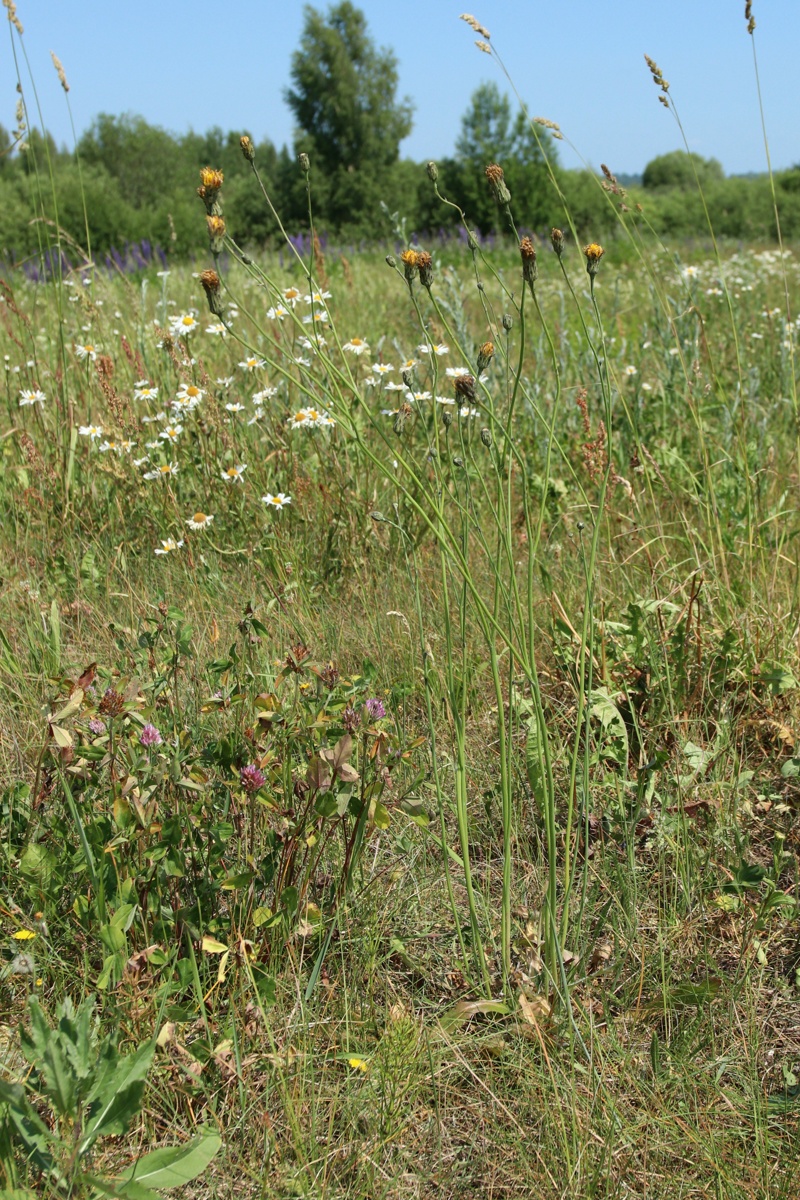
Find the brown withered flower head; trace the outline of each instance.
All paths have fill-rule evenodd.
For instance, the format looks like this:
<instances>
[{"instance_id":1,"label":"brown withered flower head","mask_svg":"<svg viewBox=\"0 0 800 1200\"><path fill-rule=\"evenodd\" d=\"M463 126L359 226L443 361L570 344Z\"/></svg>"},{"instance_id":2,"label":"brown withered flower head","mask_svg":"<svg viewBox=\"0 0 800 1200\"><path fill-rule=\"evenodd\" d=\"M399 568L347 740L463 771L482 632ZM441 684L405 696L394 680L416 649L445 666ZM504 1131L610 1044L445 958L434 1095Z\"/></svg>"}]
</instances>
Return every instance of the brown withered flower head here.
<instances>
[{"instance_id":1,"label":"brown withered flower head","mask_svg":"<svg viewBox=\"0 0 800 1200\"><path fill-rule=\"evenodd\" d=\"M538 269L536 253L536 249L530 237L524 236L520 242L519 248L522 262L523 281L527 283L533 293L534 286L538 275Z\"/></svg>"},{"instance_id":2,"label":"brown withered flower head","mask_svg":"<svg viewBox=\"0 0 800 1200\"><path fill-rule=\"evenodd\" d=\"M456 398L463 402L472 403L475 401L475 391L476 383L475 379L471 374L461 375L456 377L454 383Z\"/></svg>"},{"instance_id":3,"label":"brown withered flower head","mask_svg":"<svg viewBox=\"0 0 800 1200\"><path fill-rule=\"evenodd\" d=\"M104 693L99 704L98 709L101 714L108 717L114 717L118 716L122 713L124 705L124 699L122 695L114 689L109 686Z\"/></svg>"},{"instance_id":4,"label":"brown withered flower head","mask_svg":"<svg viewBox=\"0 0 800 1200\"><path fill-rule=\"evenodd\" d=\"M560 228L554 227L551 230L550 239L554 251L560 260L562 256L564 247L564 236L563 232Z\"/></svg>"},{"instance_id":5,"label":"brown withered flower head","mask_svg":"<svg viewBox=\"0 0 800 1200\"><path fill-rule=\"evenodd\" d=\"M224 239L226 228L224 219L218 215L207 215L206 219L211 251L215 255L220 253L223 247Z\"/></svg>"},{"instance_id":6,"label":"brown withered flower head","mask_svg":"<svg viewBox=\"0 0 800 1200\"><path fill-rule=\"evenodd\" d=\"M479 376L492 360L494 353L494 344L488 341L480 346L477 358L477 367Z\"/></svg>"},{"instance_id":7,"label":"brown withered flower head","mask_svg":"<svg viewBox=\"0 0 800 1200\"><path fill-rule=\"evenodd\" d=\"M427 252L421 251L416 254L416 264L419 275L420 282L426 289L430 290L432 284L433 276L432 256Z\"/></svg>"},{"instance_id":8,"label":"brown withered flower head","mask_svg":"<svg viewBox=\"0 0 800 1200\"><path fill-rule=\"evenodd\" d=\"M216 316L222 316L224 309L222 298L220 279L216 271L212 269L206 269L200 275L200 281L205 293L211 313Z\"/></svg>"},{"instance_id":9,"label":"brown withered flower head","mask_svg":"<svg viewBox=\"0 0 800 1200\"><path fill-rule=\"evenodd\" d=\"M497 163L488 165L485 169L485 175L488 181L493 194L498 203L504 205L508 205L511 200L511 195L505 181L503 169Z\"/></svg>"}]
</instances>

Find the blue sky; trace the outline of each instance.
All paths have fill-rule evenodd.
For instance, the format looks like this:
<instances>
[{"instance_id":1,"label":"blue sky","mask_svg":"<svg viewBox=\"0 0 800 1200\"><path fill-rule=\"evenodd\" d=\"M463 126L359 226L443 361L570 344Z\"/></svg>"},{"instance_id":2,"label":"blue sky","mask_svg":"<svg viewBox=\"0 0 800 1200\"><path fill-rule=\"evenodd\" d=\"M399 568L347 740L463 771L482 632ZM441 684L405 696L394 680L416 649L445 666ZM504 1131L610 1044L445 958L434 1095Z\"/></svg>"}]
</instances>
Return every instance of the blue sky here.
<instances>
[{"instance_id":1,"label":"blue sky","mask_svg":"<svg viewBox=\"0 0 800 1200\"><path fill-rule=\"evenodd\" d=\"M400 91L415 103L414 131L402 146L403 155L423 160L451 153L472 90L490 78L505 86L494 63L475 48L473 32L458 17L464 3L473 4L532 113L558 121L585 160L597 167L602 160L616 173L640 171L652 156L677 148L681 141L673 120L659 104L642 55L648 52L669 79L692 150L719 158L728 174L763 169L765 160L756 93L751 40L745 29L743 0L562 0L559 5L522 0L361 0L374 41L395 51L399 61ZM25 28L24 42L47 126L60 143L72 144L69 117L48 53L54 49L66 69L75 124L79 134L98 112L134 112L175 132L219 126L269 137L278 145L292 140L292 119L283 100L292 52L297 46L303 22L303 5L292 0L230 0L226 3L189 3L184 0L18 0L18 15ZM786 167L800 161L800 116L794 83L800 35L800 0L755 0L756 44L773 166ZM9 37L0 13L0 123L13 128L16 78ZM565 148L561 160L570 167L579 161Z\"/></svg>"}]
</instances>

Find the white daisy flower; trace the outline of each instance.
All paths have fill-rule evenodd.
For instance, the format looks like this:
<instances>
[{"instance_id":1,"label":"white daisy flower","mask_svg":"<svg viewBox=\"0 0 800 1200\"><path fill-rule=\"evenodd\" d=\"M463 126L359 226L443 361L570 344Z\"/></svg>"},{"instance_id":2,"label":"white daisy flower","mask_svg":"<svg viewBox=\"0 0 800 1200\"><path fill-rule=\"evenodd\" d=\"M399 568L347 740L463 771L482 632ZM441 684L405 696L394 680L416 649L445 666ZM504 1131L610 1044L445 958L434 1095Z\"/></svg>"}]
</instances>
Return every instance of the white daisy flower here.
<instances>
[{"instance_id":1,"label":"white daisy flower","mask_svg":"<svg viewBox=\"0 0 800 1200\"><path fill-rule=\"evenodd\" d=\"M183 540L176 540L173 538L161 539L161 543L160 547L155 548L154 553L159 556L168 554L177 550L184 545Z\"/></svg>"},{"instance_id":2,"label":"white daisy flower","mask_svg":"<svg viewBox=\"0 0 800 1200\"><path fill-rule=\"evenodd\" d=\"M356 337L345 343L342 348L345 351L359 356L364 353L369 349L368 343L363 339Z\"/></svg>"},{"instance_id":3,"label":"white daisy flower","mask_svg":"<svg viewBox=\"0 0 800 1200\"><path fill-rule=\"evenodd\" d=\"M268 493L261 498L263 503L278 510L279 510L291 503L291 497L281 492L276 494Z\"/></svg>"},{"instance_id":4,"label":"white daisy flower","mask_svg":"<svg viewBox=\"0 0 800 1200\"><path fill-rule=\"evenodd\" d=\"M274 306L269 308L266 314L267 318L271 320L282 320L289 315L289 311L284 306L280 305Z\"/></svg>"},{"instance_id":5,"label":"white daisy flower","mask_svg":"<svg viewBox=\"0 0 800 1200\"><path fill-rule=\"evenodd\" d=\"M304 300L307 303L321 304L326 300L331 298L331 293L328 291L316 291L309 294L305 295Z\"/></svg>"},{"instance_id":6,"label":"white daisy flower","mask_svg":"<svg viewBox=\"0 0 800 1200\"><path fill-rule=\"evenodd\" d=\"M301 293L297 287L290 286L282 290L283 297L287 304L294 308L296 304L302 297Z\"/></svg>"},{"instance_id":7,"label":"white daisy flower","mask_svg":"<svg viewBox=\"0 0 800 1200\"><path fill-rule=\"evenodd\" d=\"M175 443L179 439L180 435L183 431L183 426L179 424L171 425L159 432L160 439L171 443Z\"/></svg>"},{"instance_id":8,"label":"white daisy flower","mask_svg":"<svg viewBox=\"0 0 800 1200\"><path fill-rule=\"evenodd\" d=\"M203 399L205 394L204 390L194 384L190 384L182 383L179 388L177 394L179 398L185 397L198 403Z\"/></svg>"},{"instance_id":9,"label":"white daisy flower","mask_svg":"<svg viewBox=\"0 0 800 1200\"><path fill-rule=\"evenodd\" d=\"M103 426L90 424L91 425L81 426L79 428L79 435L88 437L93 441L94 441L103 436Z\"/></svg>"},{"instance_id":10,"label":"white daisy flower","mask_svg":"<svg viewBox=\"0 0 800 1200\"><path fill-rule=\"evenodd\" d=\"M91 344L84 344L82 345L75 345L74 349L77 357L81 360L89 360L93 362L96 361L97 353L97 348Z\"/></svg>"},{"instance_id":11,"label":"white daisy flower","mask_svg":"<svg viewBox=\"0 0 800 1200\"><path fill-rule=\"evenodd\" d=\"M170 318L169 321L171 331L174 336L183 337L194 331L200 326L196 316L191 313L187 312Z\"/></svg>"},{"instance_id":12,"label":"white daisy flower","mask_svg":"<svg viewBox=\"0 0 800 1200\"><path fill-rule=\"evenodd\" d=\"M632 377L638 374L638 369L633 365L628 364L623 370L623 374L628 377Z\"/></svg>"},{"instance_id":13,"label":"white daisy flower","mask_svg":"<svg viewBox=\"0 0 800 1200\"><path fill-rule=\"evenodd\" d=\"M46 399L45 395L40 389L22 389L19 393L19 407L31 406L37 404L43 404Z\"/></svg>"},{"instance_id":14,"label":"white daisy flower","mask_svg":"<svg viewBox=\"0 0 800 1200\"><path fill-rule=\"evenodd\" d=\"M218 322L207 326L205 331L207 334L225 337L227 336L228 331L222 322Z\"/></svg>"},{"instance_id":15,"label":"white daisy flower","mask_svg":"<svg viewBox=\"0 0 800 1200\"><path fill-rule=\"evenodd\" d=\"M159 387L149 385L146 381L140 381L134 385L134 400L156 400L159 392Z\"/></svg>"},{"instance_id":16,"label":"white daisy flower","mask_svg":"<svg viewBox=\"0 0 800 1200\"><path fill-rule=\"evenodd\" d=\"M229 402L225 404L225 409L230 412L236 413L244 411L245 407L242 403L238 402Z\"/></svg>"},{"instance_id":17,"label":"white daisy flower","mask_svg":"<svg viewBox=\"0 0 800 1200\"><path fill-rule=\"evenodd\" d=\"M382 363L373 363L371 370L377 375L383 375L393 371L394 367L390 364Z\"/></svg>"},{"instance_id":18,"label":"white daisy flower","mask_svg":"<svg viewBox=\"0 0 800 1200\"><path fill-rule=\"evenodd\" d=\"M191 529L196 531L204 529L208 527L214 518L213 514L206 514L202 512L197 512L185 522Z\"/></svg>"},{"instance_id":19,"label":"white daisy flower","mask_svg":"<svg viewBox=\"0 0 800 1200\"><path fill-rule=\"evenodd\" d=\"M178 466L177 462L169 462L143 474L143 478L148 481L158 479L167 479L174 475L178 472Z\"/></svg>"},{"instance_id":20,"label":"white daisy flower","mask_svg":"<svg viewBox=\"0 0 800 1200\"><path fill-rule=\"evenodd\" d=\"M223 468L221 472L223 480L229 483L241 483L244 471L246 470L246 464L240 464L227 468Z\"/></svg>"},{"instance_id":21,"label":"white daisy flower","mask_svg":"<svg viewBox=\"0 0 800 1200\"><path fill-rule=\"evenodd\" d=\"M247 372L251 372L264 367L266 365L265 360L252 356L242 361L238 364L241 369Z\"/></svg>"}]
</instances>

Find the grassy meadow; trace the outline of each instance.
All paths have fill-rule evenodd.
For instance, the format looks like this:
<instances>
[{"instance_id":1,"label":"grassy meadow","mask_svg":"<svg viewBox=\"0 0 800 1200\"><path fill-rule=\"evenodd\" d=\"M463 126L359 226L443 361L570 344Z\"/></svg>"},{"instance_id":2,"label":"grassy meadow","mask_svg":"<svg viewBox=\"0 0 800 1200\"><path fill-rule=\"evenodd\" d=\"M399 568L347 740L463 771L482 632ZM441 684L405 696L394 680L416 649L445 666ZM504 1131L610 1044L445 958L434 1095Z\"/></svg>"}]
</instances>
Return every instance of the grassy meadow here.
<instances>
[{"instance_id":1,"label":"grassy meadow","mask_svg":"<svg viewBox=\"0 0 800 1200\"><path fill-rule=\"evenodd\" d=\"M800 1171L800 937L797 916L800 833L797 322L800 258L792 246L665 245L629 212L606 249L565 234L483 247L478 239L382 252L241 253L247 230L224 230L224 184L209 170L202 179L211 247L206 261L132 275L84 264L35 284L17 272L0 281L4 408L0 422L0 780L0 1187L4 1198L113 1195L289 1198L666 1197L792 1200Z\"/></svg>"}]
</instances>

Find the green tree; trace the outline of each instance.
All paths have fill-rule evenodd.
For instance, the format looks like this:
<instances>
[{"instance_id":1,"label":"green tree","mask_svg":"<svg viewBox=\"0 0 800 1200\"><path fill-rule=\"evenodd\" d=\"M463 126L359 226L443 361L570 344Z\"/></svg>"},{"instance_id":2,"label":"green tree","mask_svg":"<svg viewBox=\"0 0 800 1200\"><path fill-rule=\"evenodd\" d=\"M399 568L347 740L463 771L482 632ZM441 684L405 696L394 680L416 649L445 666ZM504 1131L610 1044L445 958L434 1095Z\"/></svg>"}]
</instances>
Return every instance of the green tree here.
<instances>
[{"instance_id":1,"label":"green tree","mask_svg":"<svg viewBox=\"0 0 800 1200\"><path fill-rule=\"evenodd\" d=\"M502 166L512 195L512 207L517 223L526 226L535 226L548 220L554 196L545 163L544 147L551 162L555 163L555 149L549 134L542 128L538 140L523 112L514 115L509 97L492 82L480 85L472 95L469 107L462 117L460 133L456 145L455 195L471 219L480 229L503 228L505 220L491 196L484 174L486 165L496 162Z\"/></svg>"},{"instance_id":2,"label":"green tree","mask_svg":"<svg viewBox=\"0 0 800 1200\"><path fill-rule=\"evenodd\" d=\"M697 180L702 185L724 179L724 172L722 166L716 159L704 159L698 154L678 150L656 157L647 164L643 172L642 186L648 189L672 187L687 190L697 186Z\"/></svg>"},{"instance_id":3,"label":"green tree","mask_svg":"<svg viewBox=\"0 0 800 1200\"><path fill-rule=\"evenodd\" d=\"M315 203L322 204L321 218L336 228L375 226L379 199L391 199L387 193L391 169L398 159L400 141L412 131L411 103L396 99L398 77L396 56L389 50L376 48L369 35L364 14L347 0L322 13L310 6L305 7L305 23L299 47L291 59L291 86L284 95L299 127L295 150L310 153L313 169L325 175L324 185Z\"/></svg>"}]
</instances>

